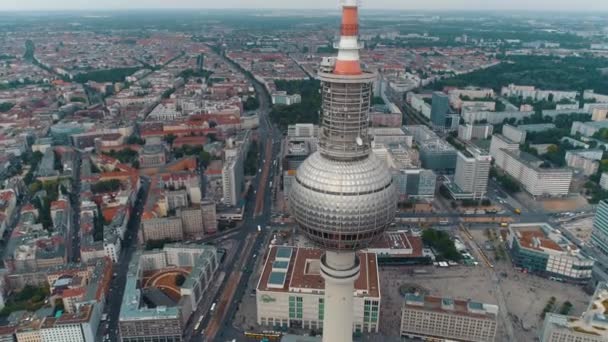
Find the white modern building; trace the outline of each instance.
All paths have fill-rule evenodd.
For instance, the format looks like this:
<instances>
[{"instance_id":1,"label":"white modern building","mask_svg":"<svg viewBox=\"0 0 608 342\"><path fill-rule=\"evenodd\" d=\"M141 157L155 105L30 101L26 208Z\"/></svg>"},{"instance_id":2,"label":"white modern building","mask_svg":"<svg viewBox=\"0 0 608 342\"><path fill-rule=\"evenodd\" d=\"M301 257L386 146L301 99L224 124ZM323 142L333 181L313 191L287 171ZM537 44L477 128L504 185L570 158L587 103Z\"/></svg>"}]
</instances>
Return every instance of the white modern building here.
<instances>
[{"instance_id":1,"label":"white modern building","mask_svg":"<svg viewBox=\"0 0 608 342\"><path fill-rule=\"evenodd\" d=\"M520 145L503 136L497 134L492 137L490 152L495 161L495 166L501 169L510 176L519 182L527 192L534 196L563 196L568 195L574 171L570 169L560 168L546 168L540 167L543 163L543 161L530 154L519 151L519 146Z\"/></svg>"},{"instance_id":2,"label":"white modern building","mask_svg":"<svg viewBox=\"0 0 608 342\"><path fill-rule=\"evenodd\" d=\"M519 144L516 142L500 134L493 134L491 141L490 150L490 154L494 159L496 165L501 165L504 161L504 153L500 150L519 151Z\"/></svg>"},{"instance_id":3,"label":"white modern building","mask_svg":"<svg viewBox=\"0 0 608 342\"><path fill-rule=\"evenodd\" d=\"M571 129L571 135L575 135L578 133L586 137L590 137L604 129L608 128L608 121L604 120L604 121L579 122L573 122Z\"/></svg>"},{"instance_id":4,"label":"white modern building","mask_svg":"<svg viewBox=\"0 0 608 342\"><path fill-rule=\"evenodd\" d=\"M413 109L419 112L425 117L430 120L431 114L431 105L426 102L425 103L424 97L418 94L412 93L408 93L408 97L410 100L410 104Z\"/></svg>"},{"instance_id":5,"label":"white modern building","mask_svg":"<svg viewBox=\"0 0 608 342\"><path fill-rule=\"evenodd\" d=\"M565 158L567 166L578 169L582 170L584 175L590 176L594 174L598 171L600 164L600 160L602 159L604 151L600 149L596 149L592 150L570 150L566 152Z\"/></svg>"},{"instance_id":6,"label":"white modern building","mask_svg":"<svg viewBox=\"0 0 608 342\"><path fill-rule=\"evenodd\" d=\"M293 125L289 125L287 135L290 138L313 138L319 136L319 126L317 125L306 123L298 123Z\"/></svg>"},{"instance_id":7,"label":"white modern building","mask_svg":"<svg viewBox=\"0 0 608 342\"><path fill-rule=\"evenodd\" d=\"M523 86L511 84L505 87L502 87L501 92L501 96L512 97L520 97L524 99L531 98L536 101L546 100L545 101L550 99L554 102L559 102L562 100L566 100L575 101L580 92L574 91L543 90L537 89L533 86Z\"/></svg>"},{"instance_id":8,"label":"white modern building","mask_svg":"<svg viewBox=\"0 0 608 342\"><path fill-rule=\"evenodd\" d=\"M455 198L479 199L483 199L487 191L487 186L492 158L487 152L473 146L467 146L467 150L458 152L454 182L455 187L449 187L453 189L452 193Z\"/></svg>"},{"instance_id":9,"label":"white modern building","mask_svg":"<svg viewBox=\"0 0 608 342\"><path fill-rule=\"evenodd\" d=\"M475 139L486 139L493 134L493 126L489 124L472 124L468 123L470 124L459 125L458 130L458 136L460 140L469 141Z\"/></svg>"},{"instance_id":10,"label":"white modern building","mask_svg":"<svg viewBox=\"0 0 608 342\"><path fill-rule=\"evenodd\" d=\"M406 295L402 311L400 334L402 338L429 341L466 341L483 342L494 341L496 334L497 326L498 306L467 300L426 296L412 293Z\"/></svg>"},{"instance_id":11,"label":"white modern building","mask_svg":"<svg viewBox=\"0 0 608 342\"><path fill-rule=\"evenodd\" d=\"M604 282L598 284L594 294L587 308L581 316L567 316L554 313L548 313L545 319L539 335L540 342L603 342L608 341L608 284Z\"/></svg>"},{"instance_id":12,"label":"white modern building","mask_svg":"<svg viewBox=\"0 0 608 342\"><path fill-rule=\"evenodd\" d=\"M325 308L324 296L325 292L325 281L321 275L321 258L324 253L321 249L274 246L270 250L257 286L256 295L257 323L270 328L278 326L318 330L323 328ZM353 331L374 333L378 331L380 303L381 301L377 261L375 253L357 253L361 267L361 272L355 283L355 288L352 294L353 302L352 310L354 319L353 326Z\"/></svg>"},{"instance_id":13,"label":"white modern building","mask_svg":"<svg viewBox=\"0 0 608 342\"><path fill-rule=\"evenodd\" d=\"M599 184L602 189L607 190L608 190L608 173L602 173Z\"/></svg>"},{"instance_id":14,"label":"white modern building","mask_svg":"<svg viewBox=\"0 0 608 342\"><path fill-rule=\"evenodd\" d=\"M556 278L561 280L579 283L585 283L591 278L594 261L583 255L576 245L547 223L521 223L521 224L509 224L507 240L513 262L515 266L523 270L543 276Z\"/></svg>"},{"instance_id":15,"label":"white modern building","mask_svg":"<svg viewBox=\"0 0 608 342\"><path fill-rule=\"evenodd\" d=\"M301 102L301 95L297 94L289 94L288 95L286 91L277 91L272 94L272 104L281 105L289 105L296 104Z\"/></svg>"}]
</instances>

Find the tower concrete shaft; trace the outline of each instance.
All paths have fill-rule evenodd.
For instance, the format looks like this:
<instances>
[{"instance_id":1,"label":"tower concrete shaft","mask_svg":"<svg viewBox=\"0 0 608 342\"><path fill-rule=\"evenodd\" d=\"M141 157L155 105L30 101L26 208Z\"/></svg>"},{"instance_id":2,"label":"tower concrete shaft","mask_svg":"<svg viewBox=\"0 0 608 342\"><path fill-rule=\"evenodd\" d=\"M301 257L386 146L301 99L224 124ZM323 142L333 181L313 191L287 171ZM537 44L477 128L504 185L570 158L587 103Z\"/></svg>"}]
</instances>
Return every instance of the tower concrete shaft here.
<instances>
[{"instance_id":1,"label":"tower concrete shaft","mask_svg":"<svg viewBox=\"0 0 608 342\"><path fill-rule=\"evenodd\" d=\"M360 274L360 269L359 260L356 256L355 252L337 252L327 251L323 256L321 262L321 274L325 281L324 323L323 342L352 342L353 324L353 301L354 283Z\"/></svg>"}]
</instances>

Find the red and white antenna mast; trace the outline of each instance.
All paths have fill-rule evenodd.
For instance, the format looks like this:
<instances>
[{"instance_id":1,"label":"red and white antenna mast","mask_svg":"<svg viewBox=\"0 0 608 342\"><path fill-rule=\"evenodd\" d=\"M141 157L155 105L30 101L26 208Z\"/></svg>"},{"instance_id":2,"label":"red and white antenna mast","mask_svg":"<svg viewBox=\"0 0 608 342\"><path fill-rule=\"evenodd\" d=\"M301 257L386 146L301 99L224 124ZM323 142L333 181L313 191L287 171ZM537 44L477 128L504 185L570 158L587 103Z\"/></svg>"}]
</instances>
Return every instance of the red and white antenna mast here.
<instances>
[{"instance_id":1,"label":"red and white antenna mast","mask_svg":"<svg viewBox=\"0 0 608 342\"><path fill-rule=\"evenodd\" d=\"M340 41L338 45L338 50L339 50L334 69L334 74L343 75L358 75L362 73L360 64L359 51L360 47L358 40L359 31L358 12L359 0L340 0L340 4L342 7L342 15L341 34Z\"/></svg>"}]
</instances>

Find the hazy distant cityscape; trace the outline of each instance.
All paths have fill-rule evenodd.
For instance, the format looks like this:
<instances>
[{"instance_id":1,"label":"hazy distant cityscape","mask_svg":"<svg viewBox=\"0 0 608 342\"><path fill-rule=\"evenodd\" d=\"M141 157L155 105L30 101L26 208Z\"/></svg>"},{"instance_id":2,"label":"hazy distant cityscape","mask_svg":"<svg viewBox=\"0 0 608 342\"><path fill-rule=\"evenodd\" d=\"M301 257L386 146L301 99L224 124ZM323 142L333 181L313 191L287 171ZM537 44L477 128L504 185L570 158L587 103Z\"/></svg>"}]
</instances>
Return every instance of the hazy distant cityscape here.
<instances>
[{"instance_id":1,"label":"hazy distant cityscape","mask_svg":"<svg viewBox=\"0 0 608 342\"><path fill-rule=\"evenodd\" d=\"M565 6L552 13L518 11L427 11L381 10L345 0L331 10L197 9L77 11L59 6L60 12L0 12L0 341L46 342L107 341L487 341L608 342L608 13L569 12Z\"/></svg>"}]
</instances>

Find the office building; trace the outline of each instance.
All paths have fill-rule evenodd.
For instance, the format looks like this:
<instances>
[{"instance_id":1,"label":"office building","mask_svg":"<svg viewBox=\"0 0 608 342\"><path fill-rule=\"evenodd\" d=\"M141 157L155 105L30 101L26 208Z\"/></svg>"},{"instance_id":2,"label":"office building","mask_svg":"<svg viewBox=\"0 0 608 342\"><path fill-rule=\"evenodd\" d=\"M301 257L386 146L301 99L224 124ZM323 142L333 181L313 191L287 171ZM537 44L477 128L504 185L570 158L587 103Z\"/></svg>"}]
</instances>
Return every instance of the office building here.
<instances>
[{"instance_id":1,"label":"office building","mask_svg":"<svg viewBox=\"0 0 608 342\"><path fill-rule=\"evenodd\" d=\"M225 159L222 171L222 179L223 203L228 205L235 206L239 205L241 201L241 196L244 189L244 163L250 146L251 132L248 130L242 132L234 139L230 138L227 142L227 147L224 151L225 155Z\"/></svg>"},{"instance_id":2,"label":"office building","mask_svg":"<svg viewBox=\"0 0 608 342\"><path fill-rule=\"evenodd\" d=\"M312 140L297 139L295 138L287 141L286 152L284 157L283 168L287 170L296 170L306 159L313 151L312 146Z\"/></svg>"},{"instance_id":3,"label":"office building","mask_svg":"<svg viewBox=\"0 0 608 342\"><path fill-rule=\"evenodd\" d=\"M222 181L223 203L234 206L237 206L240 200L243 189L244 175L244 166L241 158L234 156L226 159L222 171Z\"/></svg>"},{"instance_id":4,"label":"office building","mask_svg":"<svg viewBox=\"0 0 608 342\"><path fill-rule=\"evenodd\" d=\"M450 108L449 105L449 96L441 92L434 92L432 98L431 112L431 116L430 120L434 127L439 128L444 128L446 124L446 118Z\"/></svg>"},{"instance_id":5,"label":"office building","mask_svg":"<svg viewBox=\"0 0 608 342\"><path fill-rule=\"evenodd\" d=\"M491 156L486 152L473 146L467 146L467 149L463 151L458 151L457 164L454 179L454 183L449 185L448 188L455 199L483 199L487 191L487 186L491 164Z\"/></svg>"},{"instance_id":6,"label":"office building","mask_svg":"<svg viewBox=\"0 0 608 342\"><path fill-rule=\"evenodd\" d=\"M606 172L602 173L599 184L602 189L607 190L608 190L608 173L604 173Z\"/></svg>"},{"instance_id":7,"label":"office building","mask_svg":"<svg viewBox=\"0 0 608 342\"><path fill-rule=\"evenodd\" d=\"M55 145L71 145L71 141L70 137L73 135L78 134L85 132L86 128L82 125L78 123L73 122L71 123L58 123L50 127L50 135Z\"/></svg>"},{"instance_id":8,"label":"office building","mask_svg":"<svg viewBox=\"0 0 608 342\"><path fill-rule=\"evenodd\" d=\"M184 325L205 295L208 288L214 277L219 263L216 248L212 246L196 244L167 244L162 250L142 251L137 251L129 265L128 273L119 316L119 339L123 342L158 341L184 342L183 335ZM175 285L175 273L181 274L186 279L181 286ZM149 307L147 303L153 303L156 307Z\"/></svg>"},{"instance_id":9,"label":"office building","mask_svg":"<svg viewBox=\"0 0 608 342\"><path fill-rule=\"evenodd\" d=\"M313 138L319 136L319 127L318 125L303 123L298 123L293 125L289 125L287 134L288 138Z\"/></svg>"},{"instance_id":10,"label":"office building","mask_svg":"<svg viewBox=\"0 0 608 342\"><path fill-rule=\"evenodd\" d=\"M141 229L139 232L139 242L144 243L150 241L159 241L163 240L176 241L180 241L184 239L184 233L183 229L182 218L178 217L166 217L148 218L142 217L141 225Z\"/></svg>"},{"instance_id":11,"label":"office building","mask_svg":"<svg viewBox=\"0 0 608 342\"><path fill-rule=\"evenodd\" d=\"M581 254L580 250L560 232L546 223L524 223L509 225L507 240L513 263L517 267L528 272L544 276L577 283L586 283L591 278L594 261Z\"/></svg>"},{"instance_id":12,"label":"office building","mask_svg":"<svg viewBox=\"0 0 608 342\"><path fill-rule=\"evenodd\" d=\"M202 210L200 206L196 207L184 207L178 209L176 215L181 218L182 222L183 235L188 239L199 239L203 237L204 233L203 217Z\"/></svg>"},{"instance_id":13,"label":"office building","mask_svg":"<svg viewBox=\"0 0 608 342\"><path fill-rule=\"evenodd\" d=\"M544 322L539 335L540 342L604 342L608 340L608 284L604 282L598 284L589 304L587 308L581 316L568 316L555 313L548 313L545 318Z\"/></svg>"},{"instance_id":14,"label":"office building","mask_svg":"<svg viewBox=\"0 0 608 342\"><path fill-rule=\"evenodd\" d=\"M257 286L256 293L257 323L271 328L276 326L318 330L325 329L323 323L327 308L324 301L325 285L326 281L322 275L321 258L324 252L319 249L276 246L272 246L269 252ZM357 257L360 263L361 270L355 282L350 311L353 316L352 332L378 333L380 301L381 302L377 262L375 254L371 253L358 252Z\"/></svg>"},{"instance_id":15,"label":"office building","mask_svg":"<svg viewBox=\"0 0 608 342\"><path fill-rule=\"evenodd\" d=\"M432 170L418 169L393 169L391 172L393 176L393 180L398 194L398 200L402 202L406 201L409 199L433 199L435 194L437 175Z\"/></svg>"},{"instance_id":16,"label":"office building","mask_svg":"<svg viewBox=\"0 0 608 342\"><path fill-rule=\"evenodd\" d=\"M486 139L492 135L493 130L493 126L489 124L471 124L467 124L459 125L458 130L458 137L460 140L469 141L477 139Z\"/></svg>"},{"instance_id":17,"label":"office building","mask_svg":"<svg viewBox=\"0 0 608 342\"><path fill-rule=\"evenodd\" d=\"M201 202L202 219L203 223L204 234L212 234L216 233L218 228L216 210L216 206L215 202L209 200L205 200Z\"/></svg>"},{"instance_id":18,"label":"office building","mask_svg":"<svg viewBox=\"0 0 608 342\"><path fill-rule=\"evenodd\" d=\"M295 180L289 193L289 206L295 221L306 236L324 251L317 269L325 283L322 316L317 315L316 322L323 321L323 342L351 342L353 327L358 328L354 318L361 314L353 309L361 307L355 304L353 294L364 267L376 262L366 257L357 257L357 251L367 246L388 227L394 218L397 204L396 192L388 167L378 159L371 150L371 143L368 131L370 106L373 85L377 80L377 74L363 71L360 65L358 35L358 0L343 0L341 33L337 57L333 62L333 70L324 67L318 75L321 82L322 120L318 149L299 166ZM379 300L364 301L364 320L360 330L376 331L377 327ZM296 318L303 320L304 298L296 295L289 302ZM276 282L284 286L286 271L276 275ZM368 271L365 278L371 279ZM322 303L317 299L316 306Z\"/></svg>"},{"instance_id":19,"label":"office building","mask_svg":"<svg viewBox=\"0 0 608 342\"><path fill-rule=\"evenodd\" d=\"M498 306L467 300L427 296L411 293L405 295L405 300L402 310L402 315L400 331L402 338L430 341L468 341L483 342L494 341L496 334L497 326Z\"/></svg>"},{"instance_id":20,"label":"office building","mask_svg":"<svg viewBox=\"0 0 608 342\"><path fill-rule=\"evenodd\" d=\"M277 91L272 94L272 104L279 105L289 105L296 104L301 102L301 95L297 94L288 95L286 91Z\"/></svg>"},{"instance_id":21,"label":"office building","mask_svg":"<svg viewBox=\"0 0 608 342\"><path fill-rule=\"evenodd\" d=\"M411 147L413 143L413 135L408 135L400 128L369 128L369 134L373 139L374 144L386 144L384 145L402 144Z\"/></svg>"},{"instance_id":22,"label":"office building","mask_svg":"<svg viewBox=\"0 0 608 342\"><path fill-rule=\"evenodd\" d=\"M594 220L591 238L591 242L593 246L597 248L602 254L608 256L608 202L603 200L598 203Z\"/></svg>"},{"instance_id":23,"label":"office building","mask_svg":"<svg viewBox=\"0 0 608 342\"><path fill-rule=\"evenodd\" d=\"M295 180L295 176L297 172L296 170L288 170L283 172L283 190L285 198L287 201L289 198L289 192L291 191L292 185Z\"/></svg>"},{"instance_id":24,"label":"office building","mask_svg":"<svg viewBox=\"0 0 608 342\"><path fill-rule=\"evenodd\" d=\"M426 140L418 143L421 163L423 168L441 172L453 172L456 167L457 155L457 151L452 145L441 139L434 139L430 140Z\"/></svg>"}]
</instances>

